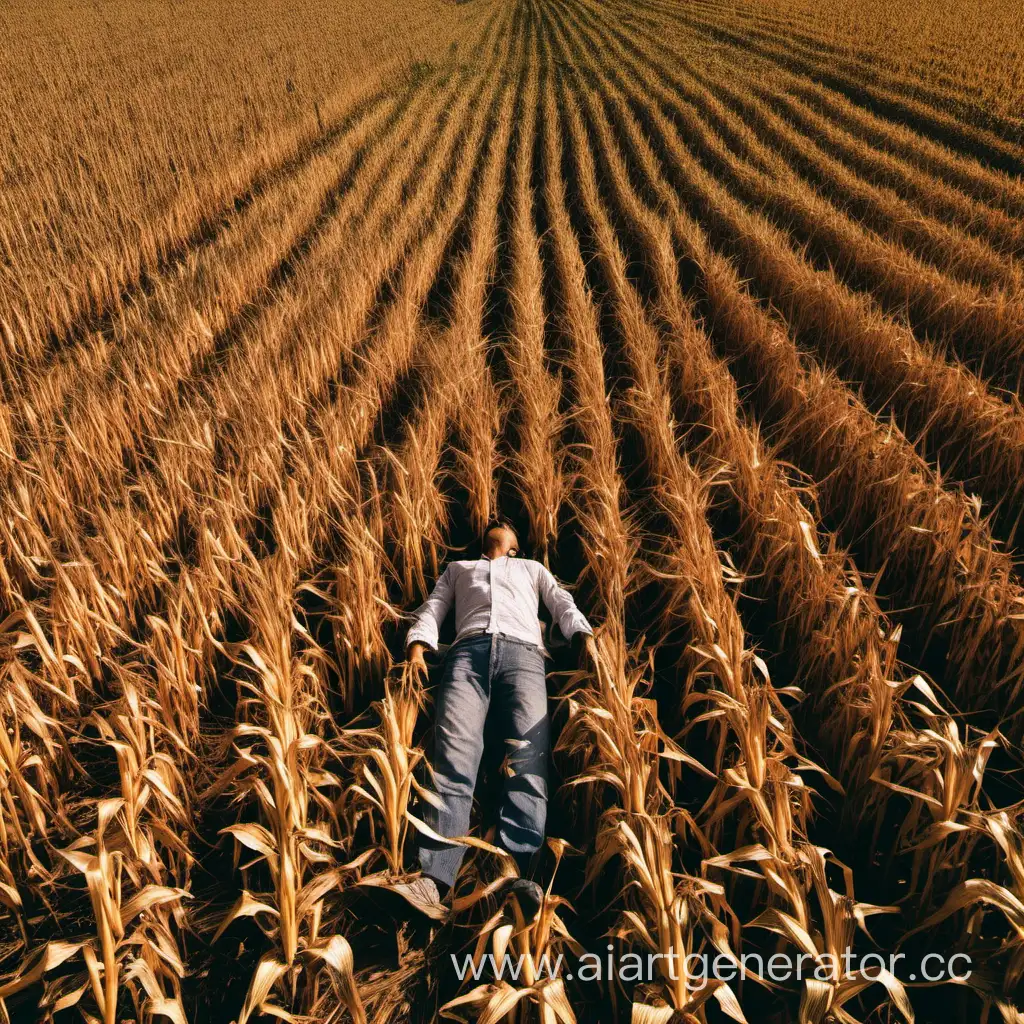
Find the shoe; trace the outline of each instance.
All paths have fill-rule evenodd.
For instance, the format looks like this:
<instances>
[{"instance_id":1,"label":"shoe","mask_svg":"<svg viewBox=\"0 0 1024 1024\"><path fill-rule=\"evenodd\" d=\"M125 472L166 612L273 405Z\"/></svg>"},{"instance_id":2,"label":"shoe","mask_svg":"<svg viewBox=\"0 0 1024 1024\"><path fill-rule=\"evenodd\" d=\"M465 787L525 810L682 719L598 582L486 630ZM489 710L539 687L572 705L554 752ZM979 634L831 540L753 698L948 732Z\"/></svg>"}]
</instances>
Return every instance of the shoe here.
<instances>
[{"instance_id":1,"label":"shoe","mask_svg":"<svg viewBox=\"0 0 1024 1024\"><path fill-rule=\"evenodd\" d=\"M544 898L544 891L538 883L530 879L518 877L509 881L502 891L505 896L511 895L515 896L521 909L528 920L533 920L540 908Z\"/></svg>"},{"instance_id":2,"label":"shoe","mask_svg":"<svg viewBox=\"0 0 1024 1024\"><path fill-rule=\"evenodd\" d=\"M448 917L449 909L442 901L438 886L433 878L423 875L416 876L404 881L392 881L381 875L364 878L359 884L365 886L377 888L397 895L416 911L431 920L442 921Z\"/></svg>"}]
</instances>

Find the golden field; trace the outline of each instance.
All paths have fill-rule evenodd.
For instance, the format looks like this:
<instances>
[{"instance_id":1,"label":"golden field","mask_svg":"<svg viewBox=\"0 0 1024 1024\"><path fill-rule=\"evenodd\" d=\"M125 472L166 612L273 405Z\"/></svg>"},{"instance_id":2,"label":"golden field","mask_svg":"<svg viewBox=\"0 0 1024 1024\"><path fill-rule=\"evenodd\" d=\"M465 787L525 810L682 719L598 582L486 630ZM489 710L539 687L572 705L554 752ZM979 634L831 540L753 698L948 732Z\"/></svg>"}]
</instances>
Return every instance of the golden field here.
<instances>
[{"instance_id":1,"label":"golden field","mask_svg":"<svg viewBox=\"0 0 1024 1024\"><path fill-rule=\"evenodd\" d=\"M1018 542L1024 501L1024 66L1016 5L726 0L482 0L109 3L45 3L0 9L0 496L0 1021L309 1021L769 1022L1024 1021L1024 598ZM412 868L431 698L401 661L406 614L423 600L445 559L472 545L493 516L510 517L596 625L597 661L579 670L556 658L548 685L557 740L544 906L533 921L492 892L510 865L487 843L488 799L480 799L478 834L445 926L392 922L361 883ZM617 953L806 956L813 978L700 982L661 959L643 980L544 977L542 957L606 950ZM458 982L450 956L523 955L520 977ZM933 985L906 973L927 952L970 957L971 977ZM848 950L906 958L896 973L842 971Z\"/></svg>"}]
</instances>

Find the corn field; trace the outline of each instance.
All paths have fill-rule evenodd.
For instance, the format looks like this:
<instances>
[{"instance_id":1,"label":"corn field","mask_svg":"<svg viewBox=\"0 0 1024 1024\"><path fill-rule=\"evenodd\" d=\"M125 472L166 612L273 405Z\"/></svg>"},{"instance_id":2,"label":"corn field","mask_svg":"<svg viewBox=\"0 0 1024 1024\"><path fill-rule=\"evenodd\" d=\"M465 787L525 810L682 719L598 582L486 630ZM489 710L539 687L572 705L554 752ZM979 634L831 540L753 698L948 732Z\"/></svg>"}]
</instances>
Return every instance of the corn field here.
<instances>
[{"instance_id":1,"label":"corn field","mask_svg":"<svg viewBox=\"0 0 1024 1024\"><path fill-rule=\"evenodd\" d=\"M1024 587L1017 550L1024 502L1024 55L1016 4L777 0L462 0L133 5L46 1L0 9L0 603L0 1022L415 1022L435 1020L575 1022L1024 1022ZM470 549L496 516L516 523L526 550L567 583L595 628L596 655L584 669L555 654L548 682L556 746L541 909L532 920L496 893L509 861L490 843L487 787L479 791L473 843L443 926L389 916L379 883L412 868L430 783L425 739L433 696L402 661L406 625L448 559ZM784 983L762 974L701 980L667 954L738 964L744 954L800 956L816 970ZM639 953L653 970L594 981L543 974L545 957ZM970 977L935 983L910 976L926 953L968 957ZM453 958L521 957L518 977L457 978ZM842 970L848 952L904 957L900 969Z\"/></svg>"}]
</instances>

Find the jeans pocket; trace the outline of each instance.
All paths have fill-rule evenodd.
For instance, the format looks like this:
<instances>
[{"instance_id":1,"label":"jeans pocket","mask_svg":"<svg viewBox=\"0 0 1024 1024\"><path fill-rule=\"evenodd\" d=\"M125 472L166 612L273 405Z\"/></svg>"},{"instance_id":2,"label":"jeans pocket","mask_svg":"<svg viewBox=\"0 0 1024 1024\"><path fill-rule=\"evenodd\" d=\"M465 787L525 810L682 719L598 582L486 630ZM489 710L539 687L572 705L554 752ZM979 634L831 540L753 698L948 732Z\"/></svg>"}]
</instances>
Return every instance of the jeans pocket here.
<instances>
[{"instance_id":1,"label":"jeans pocket","mask_svg":"<svg viewBox=\"0 0 1024 1024\"><path fill-rule=\"evenodd\" d=\"M501 638L502 642L536 652L543 657L543 648L534 642L515 637L507 636L502 633Z\"/></svg>"},{"instance_id":2,"label":"jeans pocket","mask_svg":"<svg viewBox=\"0 0 1024 1024\"><path fill-rule=\"evenodd\" d=\"M508 660L511 666L518 672L535 678L542 683L546 680L546 670L544 654L541 648L527 642L517 642L514 647Z\"/></svg>"}]
</instances>

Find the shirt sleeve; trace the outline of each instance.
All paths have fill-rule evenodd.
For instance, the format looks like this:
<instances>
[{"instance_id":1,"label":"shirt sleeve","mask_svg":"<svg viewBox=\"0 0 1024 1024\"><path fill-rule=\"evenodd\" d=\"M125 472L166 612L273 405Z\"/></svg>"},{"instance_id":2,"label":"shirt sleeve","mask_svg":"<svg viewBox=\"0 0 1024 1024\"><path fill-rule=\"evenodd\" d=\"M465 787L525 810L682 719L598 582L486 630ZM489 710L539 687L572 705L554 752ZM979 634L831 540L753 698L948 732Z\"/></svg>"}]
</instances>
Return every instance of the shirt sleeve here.
<instances>
[{"instance_id":1,"label":"shirt sleeve","mask_svg":"<svg viewBox=\"0 0 1024 1024\"><path fill-rule=\"evenodd\" d=\"M563 636L568 640L577 632L592 634L592 629L587 619L578 609L571 594L559 584L551 572L540 564L538 583L541 598L557 624Z\"/></svg>"},{"instance_id":2,"label":"shirt sleeve","mask_svg":"<svg viewBox=\"0 0 1024 1024\"><path fill-rule=\"evenodd\" d=\"M423 643L433 651L437 650L440 627L452 605L454 594L454 575L449 564L438 579L433 589L427 598L413 613L413 622L408 631L406 638L406 650L412 643Z\"/></svg>"}]
</instances>

